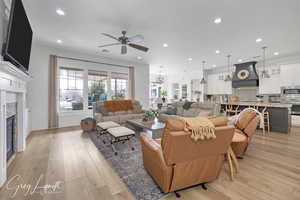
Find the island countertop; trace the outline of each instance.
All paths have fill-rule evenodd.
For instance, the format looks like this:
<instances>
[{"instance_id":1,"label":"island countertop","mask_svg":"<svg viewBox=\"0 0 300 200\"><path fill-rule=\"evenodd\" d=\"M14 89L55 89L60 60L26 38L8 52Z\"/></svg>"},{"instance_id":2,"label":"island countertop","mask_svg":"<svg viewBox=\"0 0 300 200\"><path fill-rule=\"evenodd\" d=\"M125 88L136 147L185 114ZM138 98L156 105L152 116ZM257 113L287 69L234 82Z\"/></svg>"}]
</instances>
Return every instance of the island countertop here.
<instances>
[{"instance_id":1,"label":"island countertop","mask_svg":"<svg viewBox=\"0 0 300 200\"><path fill-rule=\"evenodd\" d=\"M276 103L272 103L256 102L232 102L228 103L219 103L222 105L231 105L248 106L253 106L266 107L283 108L291 108L292 106L292 104Z\"/></svg>"}]
</instances>

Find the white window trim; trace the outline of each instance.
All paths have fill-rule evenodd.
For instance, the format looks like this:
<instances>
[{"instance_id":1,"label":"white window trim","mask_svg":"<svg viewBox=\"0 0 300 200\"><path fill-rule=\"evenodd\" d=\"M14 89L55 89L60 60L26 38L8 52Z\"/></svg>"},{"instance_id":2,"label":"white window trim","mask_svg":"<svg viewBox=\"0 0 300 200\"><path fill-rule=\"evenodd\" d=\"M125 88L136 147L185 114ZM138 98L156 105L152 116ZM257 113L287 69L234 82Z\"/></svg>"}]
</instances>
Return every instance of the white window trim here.
<instances>
[{"instance_id":1,"label":"white window trim","mask_svg":"<svg viewBox=\"0 0 300 200\"><path fill-rule=\"evenodd\" d=\"M61 116L65 116L75 114L90 113L92 109L88 109L88 72L91 71L97 71L96 69L88 68L81 68L77 66L59 65L59 70L57 70L58 83L57 92L57 106L58 114ZM65 68L78 69L83 71L83 110L61 110L60 107L60 70L63 66ZM107 99L110 100L112 99L112 92L111 85L112 73L121 73L126 74L128 75L126 87L127 87L126 96L126 98L128 98L129 90L129 70L127 73L123 71L111 71L107 70L99 69L98 72L107 72L108 81L107 82Z\"/></svg>"}]
</instances>

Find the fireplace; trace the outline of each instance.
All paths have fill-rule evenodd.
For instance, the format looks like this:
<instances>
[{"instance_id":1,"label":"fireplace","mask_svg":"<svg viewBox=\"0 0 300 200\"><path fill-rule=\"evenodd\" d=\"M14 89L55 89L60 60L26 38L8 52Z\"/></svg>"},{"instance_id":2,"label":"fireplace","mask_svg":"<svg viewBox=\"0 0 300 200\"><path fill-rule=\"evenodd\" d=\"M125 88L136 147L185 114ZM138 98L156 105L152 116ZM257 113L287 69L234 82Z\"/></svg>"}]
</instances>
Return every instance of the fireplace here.
<instances>
[{"instance_id":1,"label":"fireplace","mask_svg":"<svg viewBox=\"0 0 300 200\"><path fill-rule=\"evenodd\" d=\"M16 115L10 116L12 117L7 118L6 122L7 144L7 160L8 162L13 155L14 155L15 151L15 129L16 131L15 125L15 121Z\"/></svg>"},{"instance_id":2,"label":"fireplace","mask_svg":"<svg viewBox=\"0 0 300 200\"><path fill-rule=\"evenodd\" d=\"M5 183L7 179L7 169L9 164L13 157L10 157L15 153L25 151L26 147L26 137L28 133L27 127L28 111L26 107L26 88L27 82L31 80L29 76L10 63L6 62L0 60L0 190Z\"/></svg>"}]
</instances>

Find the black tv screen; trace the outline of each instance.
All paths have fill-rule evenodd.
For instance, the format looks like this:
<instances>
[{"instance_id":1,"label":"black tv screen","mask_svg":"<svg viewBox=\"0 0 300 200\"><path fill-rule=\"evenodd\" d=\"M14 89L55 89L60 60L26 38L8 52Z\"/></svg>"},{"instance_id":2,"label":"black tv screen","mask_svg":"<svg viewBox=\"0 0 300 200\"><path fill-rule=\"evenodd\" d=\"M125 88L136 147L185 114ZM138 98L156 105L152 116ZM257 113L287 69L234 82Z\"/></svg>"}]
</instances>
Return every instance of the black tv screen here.
<instances>
[{"instance_id":1,"label":"black tv screen","mask_svg":"<svg viewBox=\"0 0 300 200\"><path fill-rule=\"evenodd\" d=\"M4 48L3 54L4 60L9 61L24 71L28 71L31 50L32 38L33 33L22 2L22 0L12 0L9 23L8 27L8 31Z\"/></svg>"}]
</instances>

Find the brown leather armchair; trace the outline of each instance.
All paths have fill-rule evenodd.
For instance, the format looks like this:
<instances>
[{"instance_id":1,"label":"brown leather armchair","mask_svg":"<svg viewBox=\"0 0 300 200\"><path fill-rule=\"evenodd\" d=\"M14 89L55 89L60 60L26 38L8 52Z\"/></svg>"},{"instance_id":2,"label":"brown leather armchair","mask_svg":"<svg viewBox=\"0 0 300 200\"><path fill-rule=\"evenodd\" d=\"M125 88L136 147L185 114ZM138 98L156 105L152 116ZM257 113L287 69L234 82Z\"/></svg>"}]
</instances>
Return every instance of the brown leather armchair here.
<instances>
[{"instance_id":1,"label":"brown leather armchair","mask_svg":"<svg viewBox=\"0 0 300 200\"><path fill-rule=\"evenodd\" d=\"M151 138L144 133L141 133L141 139L143 158L145 168L155 181L165 193L175 191L199 184L211 181L217 178L222 167L225 155L233 138L234 130L234 126L220 126L215 129L216 139L212 140L198 141L196 142L190 138L190 133L184 131L184 126L183 122L177 119L167 119L162 139L158 141ZM218 125L221 120L216 120Z\"/></svg>"},{"instance_id":2,"label":"brown leather armchair","mask_svg":"<svg viewBox=\"0 0 300 200\"><path fill-rule=\"evenodd\" d=\"M256 131L258 125L260 121L260 117L255 111L251 110L247 110L247 111L242 112L236 124L236 128L234 134L233 141L231 145L232 148L235 154L238 158L242 158L244 155L251 141L252 137Z\"/></svg>"}]
</instances>

